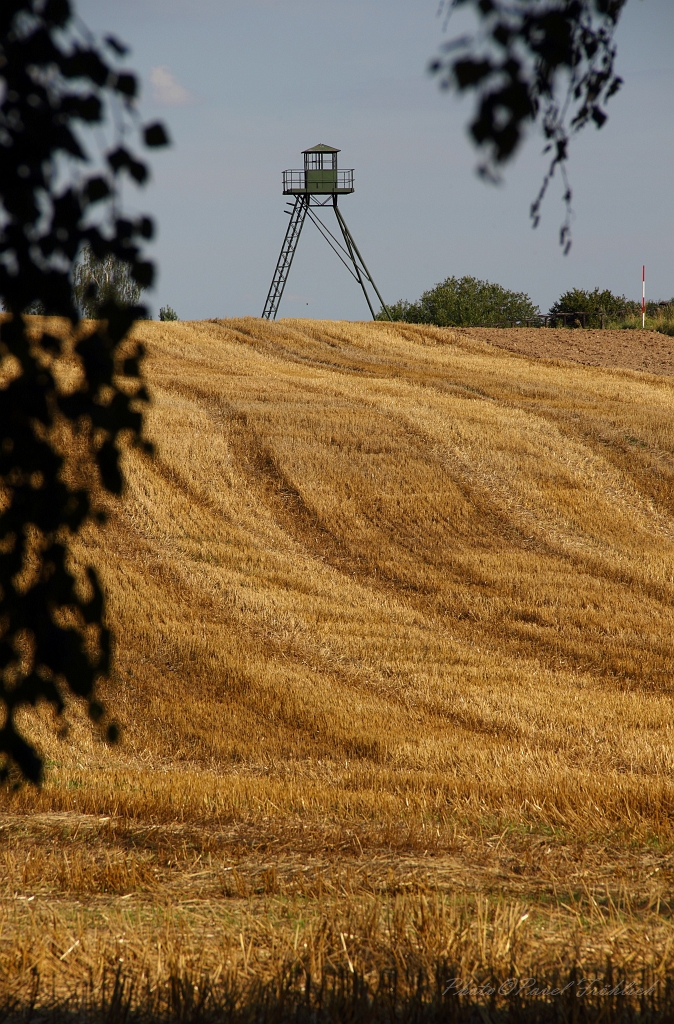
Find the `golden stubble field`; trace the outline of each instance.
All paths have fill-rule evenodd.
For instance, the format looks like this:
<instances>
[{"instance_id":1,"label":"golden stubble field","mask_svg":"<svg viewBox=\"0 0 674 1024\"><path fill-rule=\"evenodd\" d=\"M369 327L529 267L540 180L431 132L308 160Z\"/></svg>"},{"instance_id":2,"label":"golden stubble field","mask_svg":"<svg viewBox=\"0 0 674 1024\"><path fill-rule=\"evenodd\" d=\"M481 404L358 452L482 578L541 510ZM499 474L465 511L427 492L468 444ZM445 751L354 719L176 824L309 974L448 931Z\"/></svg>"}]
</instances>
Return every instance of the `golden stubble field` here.
<instances>
[{"instance_id":1,"label":"golden stubble field","mask_svg":"<svg viewBox=\"0 0 674 1024\"><path fill-rule=\"evenodd\" d=\"M127 491L104 532L83 538L78 552L97 566L107 588L117 667L106 696L123 729L123 743L108 749L73 705L67 741L57 739L48 713L25 721L48 759L45 787L3 795L0 964L5 986L24 999L38 976L54 996L99 988L106 972L121 970L153 992L175 977L261 981L293 967L312 972L415 970L446 960L462 977L603 970L608 960L629 977L645 967L664 979L674 960L672 909L674 810L672 687L674 631L674 380L626 370L572 365L501 350L462 332L418 326L251 319L138 325L135 332L147 344L146 376L153 400L147 422L157 457L126 453Z\"/></svg>"}]
</instances>

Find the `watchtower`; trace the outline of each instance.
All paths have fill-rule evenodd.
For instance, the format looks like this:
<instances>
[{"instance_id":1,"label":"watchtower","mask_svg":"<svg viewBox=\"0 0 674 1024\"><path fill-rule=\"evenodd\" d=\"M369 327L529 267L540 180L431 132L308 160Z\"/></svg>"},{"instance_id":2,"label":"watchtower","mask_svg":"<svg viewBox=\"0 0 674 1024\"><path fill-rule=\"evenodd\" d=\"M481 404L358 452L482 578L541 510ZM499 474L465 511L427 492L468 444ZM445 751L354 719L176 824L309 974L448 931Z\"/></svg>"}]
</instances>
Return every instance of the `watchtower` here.
<instances>
[{"instance_id":1,"label":"watchtower","mask_svg":"<svg viewBox=\"0 0 674 1024\"><path fill-rule=\"evenodd\" d=\"M391 319L389 312L361 255L338 207L338 196L353 193L354 170L338 168L337 154L341 151L322 143L303 151L304 165L303 169L291 169L283 171L283 194L295 197L293 202L288 202L290 220L262 315L265 319L275 319L305 219L307 215L361 287L374 320L375 314L365 283L369 282L387 315ZM336 237L313 211L317 208L331 206L334 211L344 244Z\"/></svg>"}]
</instances>

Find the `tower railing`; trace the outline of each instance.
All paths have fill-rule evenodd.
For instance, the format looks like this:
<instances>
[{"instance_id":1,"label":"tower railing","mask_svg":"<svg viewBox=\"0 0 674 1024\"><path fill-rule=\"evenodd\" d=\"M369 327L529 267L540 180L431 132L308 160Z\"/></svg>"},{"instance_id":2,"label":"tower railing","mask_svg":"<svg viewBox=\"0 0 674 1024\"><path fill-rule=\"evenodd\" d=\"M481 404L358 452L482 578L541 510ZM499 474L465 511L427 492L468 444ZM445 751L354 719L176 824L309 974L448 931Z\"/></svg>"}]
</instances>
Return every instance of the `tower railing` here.
<instances>
[{"instance_id":1,"label":"tower railing","mask_svg":"<svg viewBox=\"0 0 674 1024\"><path fill-rule=\"evenodd\" d=\"M288 169L283 172L283 194L315 193L320 194L345 193L354 191L354 169L340 169L308 170L303 169Z\"/></svg>"}]
</instances>

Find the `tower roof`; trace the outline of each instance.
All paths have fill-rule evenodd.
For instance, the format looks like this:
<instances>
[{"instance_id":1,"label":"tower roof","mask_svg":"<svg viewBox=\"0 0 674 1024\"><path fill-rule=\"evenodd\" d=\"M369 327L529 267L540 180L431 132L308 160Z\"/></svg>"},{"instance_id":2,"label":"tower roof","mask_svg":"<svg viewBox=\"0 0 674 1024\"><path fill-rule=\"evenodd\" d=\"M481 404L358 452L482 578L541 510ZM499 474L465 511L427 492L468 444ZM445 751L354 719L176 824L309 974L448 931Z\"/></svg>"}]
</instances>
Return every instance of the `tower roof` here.
<instances>
[{"instance_id":1,"label":"tower roof","mask_svg":"<svg viewBox=\"0 0 674 1024\"><path fill-rule=\"evenodd\" d=\"M303 153L324 152L337 153L341 151L341 150L328 146L324 144L318 144L315 146L310 148L303 151Z\"/></svg>"}]
</instances>

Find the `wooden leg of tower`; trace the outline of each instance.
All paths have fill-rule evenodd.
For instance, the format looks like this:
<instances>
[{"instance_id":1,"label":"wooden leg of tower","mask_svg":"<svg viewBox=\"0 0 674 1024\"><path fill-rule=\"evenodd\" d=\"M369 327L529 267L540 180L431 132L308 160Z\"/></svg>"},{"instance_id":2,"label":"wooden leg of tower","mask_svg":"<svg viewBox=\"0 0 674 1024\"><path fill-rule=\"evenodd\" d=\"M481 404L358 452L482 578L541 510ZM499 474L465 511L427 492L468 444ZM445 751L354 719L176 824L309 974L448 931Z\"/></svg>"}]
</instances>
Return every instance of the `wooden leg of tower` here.
<instances>
[{"instance_id":1,"label":"wooden leg of tower","mask_svg":"<svg viewBox=\"0 0 674 1024\"><path fill-rule=\"evenodd\" d=\"M336 216L355 269L374 321L376 317L361 274L361 268L374 290L390 322L392 320L390 313L362 257L338 207L336 197L333 204Z\"/></svg>"}]
</instances>

